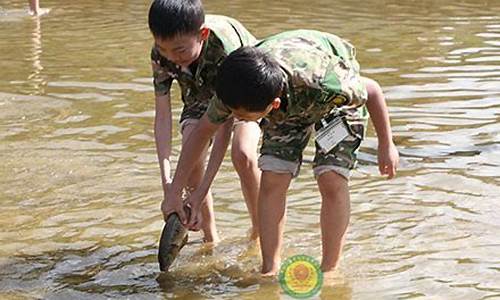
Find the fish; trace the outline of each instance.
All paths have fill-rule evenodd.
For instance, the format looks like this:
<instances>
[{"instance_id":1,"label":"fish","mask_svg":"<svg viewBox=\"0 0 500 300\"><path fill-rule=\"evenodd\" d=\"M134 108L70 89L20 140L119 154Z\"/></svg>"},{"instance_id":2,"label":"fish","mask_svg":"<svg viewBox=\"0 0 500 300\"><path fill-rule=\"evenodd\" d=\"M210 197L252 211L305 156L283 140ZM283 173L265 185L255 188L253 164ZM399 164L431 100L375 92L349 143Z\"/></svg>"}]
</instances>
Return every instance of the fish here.
<instances>
[{"instance_id":1,"label":"fish","mask_svg":"<svg viewBox=\"0 0 500 300\"><path fill-rule=\"evenodd\" d=\"M160 270L167 272L170 267L178 255L181 249L185 246L188 241L188 230L182 223L177 213L173 212L168 216L162 231L160 239L158 255L158 259ZM185 209L188 213L189 218L189 209Z\"/></svg>"}]
</instances>

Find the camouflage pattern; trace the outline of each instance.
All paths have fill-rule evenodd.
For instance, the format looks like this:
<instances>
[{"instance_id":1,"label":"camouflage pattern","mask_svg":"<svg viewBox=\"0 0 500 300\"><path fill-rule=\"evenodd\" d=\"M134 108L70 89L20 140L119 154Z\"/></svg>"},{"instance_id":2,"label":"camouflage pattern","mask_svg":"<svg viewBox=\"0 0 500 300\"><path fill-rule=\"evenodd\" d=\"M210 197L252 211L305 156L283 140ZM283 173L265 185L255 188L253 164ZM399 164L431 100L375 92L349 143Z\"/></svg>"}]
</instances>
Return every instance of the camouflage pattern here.
<instances>
[{"instance_id":1,"label":"camouflage pattern","mask_svg":"<svg viewBox=\"0 0 500 300\"><path fill-rule=\"evenodd\" d=\"M367 99L367 92L359 74L359 65L355 59L355 48L347 42L334 35L317 31L303 30L284 32L259 42L256 46L271 54L280 63L286 78L285 87L281 97L282 104L279 110L274 110L265 118L269 121L263 127L264 132L261 154L266 155L273 155L283 160L301 162L303 150L307 145L315 124L325 117L331 115L342 118L348 123L352 136L347 138L326 155L317 151L315 159L315 165L336 164L350 168L354 167L356 159L356 151L365 134L365 125L368 115L364 105ZM216 101L208 108L208 116L212 122L221 123L231 114L230 110L220 101Z\"/></svg>"},{"instance_id":2,"label":"camouflage pattern","mask_svg":"<svg viewBox=\"0 0 500 300\"><path fill-rule=\"evenodd\" d=\"M207 109L209 100L215 95L215 78L218 67L227 55L241 46L254 44L256 41L255 37L243 27L243 25L236 20L225 16L207 15L205 19L205 24L211 31L209 38L204 44L196 70L192 73L186 70L182 70L179 66L161 55L157 47L153 46L151 53L151 57L153 72L155 95L160 96L165 95L169 92L174 78L179 83L184 107L180 118L180 122L189 118L200 119L203 114Z\"/></svg>"},{"instance_id":3,"label":"camouflage pattern","mask_svg":"<svg viewBox=\"0 0 500 300\"><path fill-rule=\"evenodd\" d=\"M316 144L316 153L313 166L314 167L325 165L332 165L344 168L350 170L356 166L357 162L357 156L360 145L365 135L367 122L369 115L366 106L362 106L361 108L344 111L340 111L338 117L341 117L348 125L348 129L350 130L351 136L345 139L329 152L325 154L319 152L318 146Z\"/></svg>"}]
</instances>

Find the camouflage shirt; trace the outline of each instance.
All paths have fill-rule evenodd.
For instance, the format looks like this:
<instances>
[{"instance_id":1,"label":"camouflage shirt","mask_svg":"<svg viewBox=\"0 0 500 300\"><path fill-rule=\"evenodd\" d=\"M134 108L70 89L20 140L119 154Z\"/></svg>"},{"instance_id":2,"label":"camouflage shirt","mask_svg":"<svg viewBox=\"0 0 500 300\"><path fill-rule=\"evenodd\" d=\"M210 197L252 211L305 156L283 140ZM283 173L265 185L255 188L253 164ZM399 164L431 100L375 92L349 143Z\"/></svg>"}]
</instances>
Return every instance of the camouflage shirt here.
<instances>
[{"instance_id":1,"label":"camouflage shirt","mask_svg":"<svg viewBox=\"0 0 500 300\"><path fill-rule=\"evenodd\" d=\"M182 99L184 106L180 119L182 121L187 118L192 118L199 119L207 109L208 102L215 94L215 79L217 68L222 62L227 55L241 46L254 44L256 40L252 34L245 29L243 25L236 20L225 16L207 15L205 24L210 30L210 35L208 39L204 44L202 51L198 60L196 69L193 73L180 69L182 68L161 55L155 44L151 51L151 58L153 69L154 87L156 96L160 96L168 94L174 79L177 81L181 89Z\"/></svg>"},{"instance_id":2,"label":"camouflage shirt","mask_svg":"<svg viewBox=\"0 0 500 300\"><path fill-rule=\"evenodd\" d=\"M279 63L285 75L285 86L281 96L282 105L279 110L274 110L266 117L270 122L277 123L285 122L300 125L309 125L315 123L338 107L348 113L353 115L357 114L357 110L353 108L363 105L367 99L367 92L360 79L359 72L359 65L355 59L355 49L349 43L334 35L322 32L309 30L296 30L275 35L261 41L256 46L271 54ZM208 118L215 123L221 123L229 117L231 112L219 99L211 103L208 109Z\"/></svg>"}]
</instances>

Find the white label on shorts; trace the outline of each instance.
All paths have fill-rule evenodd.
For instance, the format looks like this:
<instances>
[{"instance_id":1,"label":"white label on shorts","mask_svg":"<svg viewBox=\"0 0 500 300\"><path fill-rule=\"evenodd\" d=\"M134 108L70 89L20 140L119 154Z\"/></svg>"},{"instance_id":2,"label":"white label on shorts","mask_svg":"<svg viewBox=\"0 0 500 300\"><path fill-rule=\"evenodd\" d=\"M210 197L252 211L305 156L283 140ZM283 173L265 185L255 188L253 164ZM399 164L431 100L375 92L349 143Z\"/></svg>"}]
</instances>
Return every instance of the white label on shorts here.
<instances>
[{"instance_id":1,"label":"white label on shorts","mask_svg":"<svg viewBox=\"0 0 500 300\"><path fill-rule=\"evenodd\" d=\"M340 118L336 118L316 132L316 142L325 154L330 151L340 142L350 135L348 130L346 126Z\"/></svg>"}]
</instances>

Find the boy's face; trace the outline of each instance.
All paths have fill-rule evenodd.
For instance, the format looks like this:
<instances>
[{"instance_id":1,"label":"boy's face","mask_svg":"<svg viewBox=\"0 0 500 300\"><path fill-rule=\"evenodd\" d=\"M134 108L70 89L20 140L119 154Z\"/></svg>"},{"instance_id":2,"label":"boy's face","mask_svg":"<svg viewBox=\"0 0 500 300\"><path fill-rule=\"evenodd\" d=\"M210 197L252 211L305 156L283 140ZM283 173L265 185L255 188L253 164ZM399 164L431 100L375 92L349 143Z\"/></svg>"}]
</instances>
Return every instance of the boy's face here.
<instances>
[{"instance_id":1,"label":"boy's face","mask_svg":"<svg viewBox=\"0 0 500 300\"><path fill-rule=\"evenodd\" d=\"M230 108L234 117L241 120L248 121L256 121L264 117L268 114L274 109L278 109L280 106L280 100L281 99L277 98L272 101L272 103L268 105L264 111L258 112L251 112L241 108L236 109Z\"/></svg>"},{"instance_id":2,"label":"boy's face","mask_svg":"<svg viewBox=\"0 0 500 300\"><path fill-rule=\"evenodd\" d=\"M196 61L200 55L204 41L208 38L209 32L208 28L201 28L199 32L195 34L186 34L178 35L172 38L164 39L155 37L155 42L160 52L160 54L181 67L188 67L192 63Z\"/></svg>"}]
</instances>

